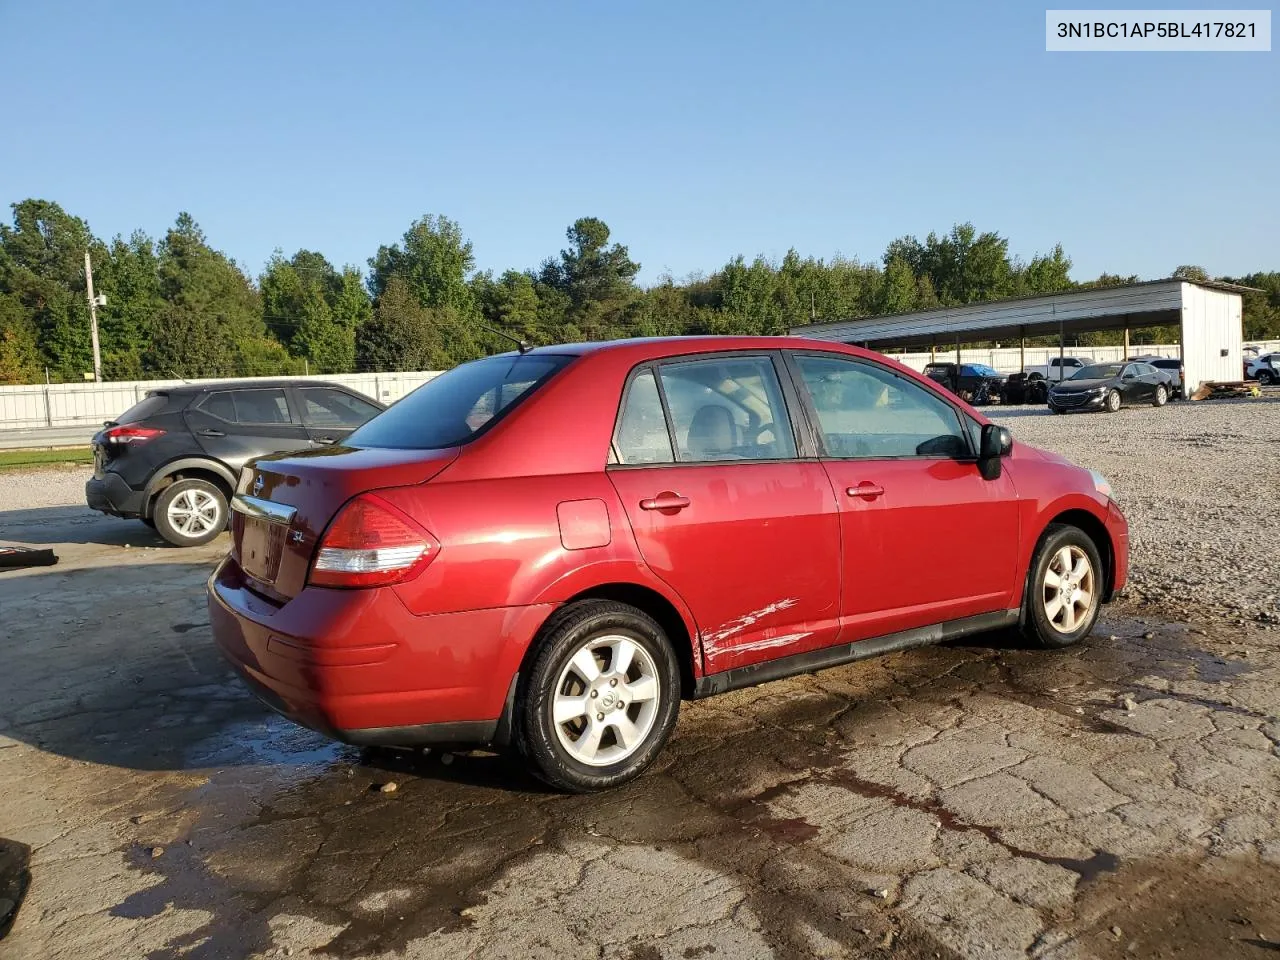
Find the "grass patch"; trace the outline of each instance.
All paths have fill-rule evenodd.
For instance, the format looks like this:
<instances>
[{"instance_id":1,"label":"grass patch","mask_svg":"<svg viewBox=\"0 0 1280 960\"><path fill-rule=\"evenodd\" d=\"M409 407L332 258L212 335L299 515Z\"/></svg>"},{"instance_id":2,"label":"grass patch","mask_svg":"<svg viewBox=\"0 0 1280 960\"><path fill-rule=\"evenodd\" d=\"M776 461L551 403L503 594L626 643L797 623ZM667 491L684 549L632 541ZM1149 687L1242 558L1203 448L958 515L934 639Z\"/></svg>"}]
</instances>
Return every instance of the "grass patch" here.
<instances>
[{"instance_id":1,"label":"grass patch","mask_svg":"<svg viewBox=\"0 0 1280 960\"><path fill-rule=\"evenodd\" d=\"M53 450L0 450L0 472L28 469L44 466L68 464L81 465L88 465L93 463L93 454L88 446Z\"/></svg>"}]
</instances>

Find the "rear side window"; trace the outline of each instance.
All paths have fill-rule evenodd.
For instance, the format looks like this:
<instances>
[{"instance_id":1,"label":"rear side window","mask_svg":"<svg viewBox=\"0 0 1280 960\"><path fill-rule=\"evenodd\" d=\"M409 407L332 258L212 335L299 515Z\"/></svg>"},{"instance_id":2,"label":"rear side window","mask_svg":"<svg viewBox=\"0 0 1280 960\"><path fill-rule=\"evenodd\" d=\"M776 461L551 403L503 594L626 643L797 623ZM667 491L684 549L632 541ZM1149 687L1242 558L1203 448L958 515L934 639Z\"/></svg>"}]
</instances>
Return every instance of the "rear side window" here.
<instances>
[{"instance_id":1,"label":"rear side window","mask_svg":"<svg viewBox=\"0 0 1280 960\"><path fill-rule=\"evenodd\" d=\"M373 404L341 391L325 388L304 388L297 391L301 401L301 412L303 423L308 426L344 428L353 428L361 425L378 414L381 410Z\"/></svg>"},{"instance_id":2,"label":"rear side window","mask_svg":"<svg viewBox=\"0 0 1280 960\"><path fill-rule=\"evenodd\" d=\"M436 449L465 443L498 420L573 360L572 356L528 354L495 356L460 365L433 379L354 432L347 442L355 446L409 449Z\"/></svg>"},{"instance_id":3,"label":"rear side window","mask_svg":"<svg viewBox=\"0 0 1280 960\"><path fill-rule=\"evenodd\" d=\"M769 357L743 357L739 358L713 358L663 365L658 368L680 462L705 462L792 459L798 454L774 365Z\"/></svg>"},{"instance_id":4,"label":"rear side window","mask_svg":"<svg viewBox=\"0 0 1280 960\"><path fill-rule=\"evenodd\" d=\"M161 412L167 405L169 399L167 394L151 394L128 409L116 419L116 423L121 424L137 423Z\"/></svg>"},{"instance_id":5,"label":"rear side window","mask_svg":"<svg viewBox=\"0 0 1280 960\"><path fill-rule=\"evenodd\" d=\"M615 462L624 464L674 463L672 445L654 375L652 370L645 370L636 376L629 387L620 418L615 446Z\"/></svg>"},{"instance_id":6,"label":"rear side window","mask_svg":"<svg viewBox=\"0 0 1280 960\"><path fill-rule=\"evenodd\" d=\"M238 390L232 392L236 413L236 420L241 423L250 424L281 424L286 425L291 422L289 410L284 391L279 389Z\"/></svg>"},{"instance_id":7,"label":"rear side window","mask_svg":"<svg viewBox=\"0 0 1280 960\"><path fill-rule=\"evenodd\" d=\"M215 392L206 395L198 405L199 409L204 412L229 422L235 422L236 418L235 406L230 393L226 392Z\"/></svg>"}]
</instances>

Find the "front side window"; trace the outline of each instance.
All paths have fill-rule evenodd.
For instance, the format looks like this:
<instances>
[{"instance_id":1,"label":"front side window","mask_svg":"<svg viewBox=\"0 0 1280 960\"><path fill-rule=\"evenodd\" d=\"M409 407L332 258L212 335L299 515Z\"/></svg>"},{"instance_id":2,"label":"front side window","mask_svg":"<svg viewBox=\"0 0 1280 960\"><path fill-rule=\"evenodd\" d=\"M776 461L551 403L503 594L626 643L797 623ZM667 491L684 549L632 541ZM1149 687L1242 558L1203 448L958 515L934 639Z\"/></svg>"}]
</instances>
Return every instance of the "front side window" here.
<instances>
[{"instance_id":1,"label":"front side window","mask_svg":"<svg viewBox=\"0 0 1280 960\"><path fill-rule=\"evenodd\" d=\"M297 391L301 401L301 413L304 425L317 427L352 428L359 426L377 415L381 411L373 404L341 391L325 388L304 388Z\"/></svg>"},{"instance_id":2,"label":"front side window","mask_svg":"<svg viewBox=\"0 0 1280 960\"><path fill-rule=\"evenodd\" d=\"M707 462L793 459L798 454L777 374L770 357L717 357L661 365L658 369L662 390L665 395L678 459L682 462Z\"/></svg>"},{"instance_id":3,"label":"front side window","mask_svg":"<svg viewBox=\"0 0 1280 960\"><path fill-rule=\"evenodd\" d=\"M796 359L803 385L812 401L827 454L831 457L873 459L913 457L963 458L971 455L961 418L955 408L919 384L872 363L840 358L799 355Z\"/></svg>"},{"instance_id":4,"label":"front side window","mask_svg":"<svg viewBox=\"0 0 1280 960\"><path fill-rule=\"evenodd\" d=\"M288 425L291 421L289 410L284 391L279 389L236 390L232 392L236 413L236 420L242 424Z\"/></svg>"},{"instance_id":5,"label":"front side window","mask_svg":"<svg viewBox=\"0 0 1280 960\"><path fill-rule=\"evenodd\" d=\"M228 422L236 422L236 416L235 405L230 392L213 392L205 395L198 405L200 410L213 416Z\"/></svg>"}]
</instances>

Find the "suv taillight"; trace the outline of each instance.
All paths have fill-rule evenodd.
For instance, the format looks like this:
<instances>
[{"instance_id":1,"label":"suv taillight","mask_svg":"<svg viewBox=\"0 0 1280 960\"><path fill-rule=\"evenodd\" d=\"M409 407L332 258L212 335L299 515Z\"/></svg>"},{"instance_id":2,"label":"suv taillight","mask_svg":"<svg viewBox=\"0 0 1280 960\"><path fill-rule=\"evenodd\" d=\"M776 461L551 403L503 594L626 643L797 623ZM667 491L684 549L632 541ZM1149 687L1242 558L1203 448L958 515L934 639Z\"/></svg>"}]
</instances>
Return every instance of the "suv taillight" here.
<instances>
[{"instance_id":1,"label":"suv taillight","mask_svg":"<svg viewBox=\"0 0 1280 960\"><path fill-rule=\"evenodd\" d=\"M373 494L364 494L355 498L342 508L321 539L309 578L311 585L346 588L384 586L402 582L418 575L434 558L439 551L439 544L413 520L389 502Z\"/></svg>"},{"instance_id":2,"label":"suv taillight","mask_svg":"<svg viewBox=\"0 0 1280 960\"><path fill-rule=\"evenodd\" d=\"M130 445L144 443L163 435L166 432L162 429L130 426L124 425L109 428L103 432L103 441L108 444L121 445Z\"/></svg>"}]
</instances>

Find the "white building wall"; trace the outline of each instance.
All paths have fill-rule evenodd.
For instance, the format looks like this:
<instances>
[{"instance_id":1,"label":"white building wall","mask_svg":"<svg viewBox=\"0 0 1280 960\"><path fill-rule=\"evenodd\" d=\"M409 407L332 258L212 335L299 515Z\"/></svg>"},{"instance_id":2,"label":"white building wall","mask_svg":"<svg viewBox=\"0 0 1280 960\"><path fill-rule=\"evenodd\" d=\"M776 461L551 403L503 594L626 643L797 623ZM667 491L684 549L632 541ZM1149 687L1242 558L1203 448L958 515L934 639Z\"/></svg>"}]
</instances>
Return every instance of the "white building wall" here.
<instances>
[{"instance_id":1,"label":"white building wall","mask_svg":"<svg viewBox=\"0 0 1280 960\"><path fill-rule=\"evenodd\" d=\"M1182 336L1186 389L1188 395L1205 382L1240 382L1243 378L1242 332L1242 298L1237 294L1203 288L1190 283L1182 283Z\"/></svg>"}]
</instances>

